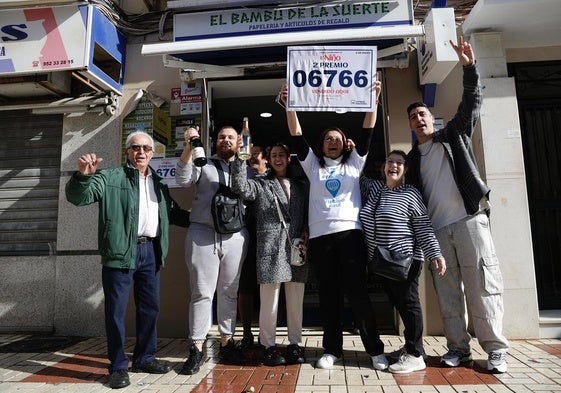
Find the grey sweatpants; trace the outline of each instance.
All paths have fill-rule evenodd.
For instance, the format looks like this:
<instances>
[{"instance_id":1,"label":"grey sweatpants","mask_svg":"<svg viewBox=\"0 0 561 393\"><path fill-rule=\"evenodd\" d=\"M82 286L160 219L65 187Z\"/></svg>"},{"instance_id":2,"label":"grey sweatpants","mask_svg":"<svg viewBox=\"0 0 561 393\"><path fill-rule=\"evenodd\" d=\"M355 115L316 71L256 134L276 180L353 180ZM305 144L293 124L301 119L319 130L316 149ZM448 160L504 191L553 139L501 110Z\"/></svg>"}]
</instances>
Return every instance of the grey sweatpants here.
<instances>
[{"instance_id":1,"label":"grey sweatpants","mask_svg":"<svg viewBox=\"0 0 561 393\"><path fill-rule=\"evenodd\" d=\"M214 228L192 222L187 232L185 246L185 256L188 269L191 293L189 308L189 337L192 342L204 342L210 329L212 316L212 302L215 291L217 298L217 323L220 336L232 336L235 331L237 308L237 293L241 268L247 249L248 232L245 228L238 233L223 235L216 233Z\"/></svg>"}]
</instances>

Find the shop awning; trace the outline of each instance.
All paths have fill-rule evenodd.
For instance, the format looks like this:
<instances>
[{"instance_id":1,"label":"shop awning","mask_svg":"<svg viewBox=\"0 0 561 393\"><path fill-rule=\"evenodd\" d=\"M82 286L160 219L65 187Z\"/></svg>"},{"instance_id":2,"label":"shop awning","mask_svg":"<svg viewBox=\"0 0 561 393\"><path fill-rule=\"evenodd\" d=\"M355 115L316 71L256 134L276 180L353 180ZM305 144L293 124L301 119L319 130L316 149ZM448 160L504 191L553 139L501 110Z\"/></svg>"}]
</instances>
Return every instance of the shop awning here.
<instances>
[{"instance_id":1,"label":"shop awning","mask_svg":"<svg viewBox=\"0 0 561 393\"><path fill-rule=\"evenodd\" d=\"M170 56L177 60L195 64L207 64L216 66L245 67L267 64L281 64L286 62L286 46L307 45L325 46L329 45L378 46L379 67L408 66L403 61L408 55L408 42L410 38L424 36L424 26L414 24L412 4L409 0L390 4L323 2L310 5L285 7L225 9L200 12L188 12L174 15L174 42L144 44L141 53L146 56L164 55L164 62L168 61Z\"/></svg>"},{"instance_id":2,"label":"shop awning","mask_svg":"<svg viewBox=\"0 0 561 393\"><path fill-rule=\"evenodd\" d=\"M383 30L377 27L343 29L320 31L303 31L240 37L228 37L150 44L143 45L141 54L148 56L169 54L186 60L201 57L200 53L205 52L235 50L246 50L254 48L275 47L282 42L284 47L288 45L331 44L339 42L351 42L355 45L357 41L379 41L398 40L409 37L423 36L424 32L422 24L412 26L389 26Z\"/></svg>"},{"instance_id":3,"label":"shop awning","mask_svg":"<svg viewBox=\"0 0 561 393\"><path fill-rule=\"evenodd\" d=\"M282 64L286 62L286 48L290 45L333 45L378 46L378 68L392 67L401 68L408 66L408 38L424 35L423 25L416 25L389 29L380 34L380 29L370 31L362 28L360 33L355 29L346 29L326 32L299 32L260 36L245 37L219 38L152 44L145 44L142 48L142 54L146 56L163 55L164 63L167 67L181 68L227 76L234 76L244 67L268 64ZM283 45L279 46L282 41Z\"/></svg>"}]
</instances>

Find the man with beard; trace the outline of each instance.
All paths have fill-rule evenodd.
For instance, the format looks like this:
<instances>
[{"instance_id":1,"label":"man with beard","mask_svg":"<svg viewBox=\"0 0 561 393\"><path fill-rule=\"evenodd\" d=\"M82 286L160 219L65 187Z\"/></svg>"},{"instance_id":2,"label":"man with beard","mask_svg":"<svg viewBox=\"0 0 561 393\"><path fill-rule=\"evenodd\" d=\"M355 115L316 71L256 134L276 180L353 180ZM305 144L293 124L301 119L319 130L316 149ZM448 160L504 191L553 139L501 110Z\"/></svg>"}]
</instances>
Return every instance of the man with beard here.
<instances>
[{"instance_id":1,"label":"man with beard","mask_svg":"<svg viewBox=\"0 0 561 393\"><path fill-rule=\"evenodd\" d=\"M220 336L220 359L233 364L243 364L245 360L240 350L235 346L233 338L235 330L237 311L237 295L240 272L247 248L248 233L245 227L236 233L220 234L215 228L211 211L213 198L219 188L220 183L217 165L221 166L225 179L225 184L229 185L229 162L235 158L241 139L237 131L232 126L224 126L219 131L216 138L216 152L205 166L199 167L193 163L190 145L191 139L200 137L197 128L188 128L185 133L186 144L176 168L176 181L179 186L195 188L195 198L192 205L190 227L186 234L185 249L185 257L189 273L191 296L189 306L189 337L191 344L188 357L179 374L191 375L198 372L203 358L203 345L211 326L212 314L212 303L215 291L217 298L217 323Z\"/></svg>"}]
</instances>

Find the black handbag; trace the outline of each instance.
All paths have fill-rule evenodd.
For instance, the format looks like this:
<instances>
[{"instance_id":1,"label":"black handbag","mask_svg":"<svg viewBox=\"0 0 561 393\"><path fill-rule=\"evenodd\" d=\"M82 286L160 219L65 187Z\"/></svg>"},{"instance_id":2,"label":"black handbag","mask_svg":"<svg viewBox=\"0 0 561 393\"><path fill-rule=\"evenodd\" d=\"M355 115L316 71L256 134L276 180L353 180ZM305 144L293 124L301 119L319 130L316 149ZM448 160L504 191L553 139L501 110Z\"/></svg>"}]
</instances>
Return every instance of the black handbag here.
<instances>
[{"instance_id":1,"label":"black handbag","mask_svg":"<svg viewBox=\"0 0 561 393\"><path fill-rule=\"evenodd\" d=\"M219 177L219 189L213 197L211 207L211 212L215 229L219 234L230 234L239 232L245 225L245 207L242 201L229 187L225 185L225 177L220 163L214 159L210 159L217 169Z\"/></svg>"},{"instance_id":2,"label":"black handbag","mask_svg":"<svg viewBox=\"0 0 561 393\"><path fill-rule=\"evenodd\" d=\"M396 281L406 281L408 277L409 272L413 259L411 255L404 254L381 247L376 247L375 256L374 255L375 262L373 269L375 274Z\"/></svg>"}]
</instances>

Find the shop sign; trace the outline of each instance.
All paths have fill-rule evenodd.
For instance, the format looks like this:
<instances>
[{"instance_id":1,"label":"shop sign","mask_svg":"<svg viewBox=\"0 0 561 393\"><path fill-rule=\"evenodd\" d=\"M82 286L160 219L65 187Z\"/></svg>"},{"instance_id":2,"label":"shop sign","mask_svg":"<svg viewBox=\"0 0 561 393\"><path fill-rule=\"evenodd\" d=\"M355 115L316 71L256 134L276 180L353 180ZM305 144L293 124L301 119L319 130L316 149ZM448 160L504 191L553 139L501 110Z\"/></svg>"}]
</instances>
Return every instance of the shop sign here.
<instances>
[{"instance_id":1,"label":"shop sign","mask_svg":"<svg viewBox=\"0 0 561 393\"><path fill-rule=\"evenodd\" d=\"M0 74L8 74L63 70L81 68L86 65L86 18L80 10L87 14L87 7L69 6L59 7L40 7L21 9L0 10Z\"/></svg>"},{"instance_id":2,"label":"shop sign","mask_svg":"<svg viewBox=\"0 0 561 393\"><path fill-rule=\"evenodd\" d=\"M364 112L373 110L376 104L376 100L373 85L376 75L377 47L302 46L302 47L287 47L287 79L289 87L289 92L287 102L287 109L299 111L359 111Z\"/></svg>"},{"instance_id":3,"label":"shop sign","mask_svg":"<svg viewBox=\"0 0 561 393\"><path fill-rule=\"evenodd\" d=\"M182 82L181 85L180 108L180 115L188 115L201 114L203 106L202 93L202 84L199 82Z\"/></svg>"},{"instance_id":4,"label":"shop sign","mask_svg":"<svg viewBox=\"0 0 561 393\"><path fill-rule=\"evenodd\" d=\"M328 4L319 3L315 5L302 7L249 8L220 10L196 13L174 14L174 41L180 41L200 39L293 32L298 31L329 30L345 28L378 27L382 28L390 26L414 24L413 11L411 0L396 0L392 1L349 2Z\"/></svg>"}]
</instances>

